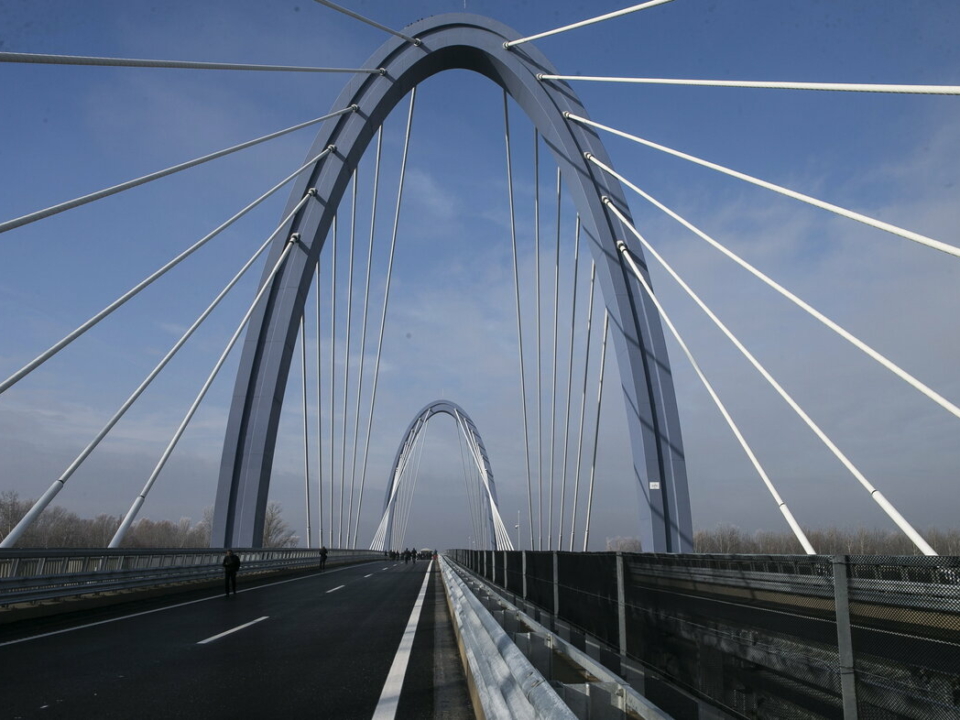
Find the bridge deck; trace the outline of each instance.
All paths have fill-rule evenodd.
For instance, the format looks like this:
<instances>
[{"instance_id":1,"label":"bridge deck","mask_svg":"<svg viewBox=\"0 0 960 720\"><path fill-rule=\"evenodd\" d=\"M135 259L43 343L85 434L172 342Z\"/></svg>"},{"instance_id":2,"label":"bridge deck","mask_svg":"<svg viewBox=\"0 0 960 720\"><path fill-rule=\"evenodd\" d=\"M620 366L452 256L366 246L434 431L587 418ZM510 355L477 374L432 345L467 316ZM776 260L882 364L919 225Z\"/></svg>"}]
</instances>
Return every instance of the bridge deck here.
<instances>
[{"instance_id":1,"label":"bridge deck","mask_svg":"<svg viewBox=\"0 0 960 720\"><path fill-rule=\"evenodd\" d=\"M209 591L158 601L0 625L0 659L4 716L17 718L296 717L372 718L423 582L428 562L412 564L381 562L358 565L277 581L241 584L235 597ZM397 709L397 717L458 719L470 716L469 699L436 566L431 572Z\"/></svg>"}]
</instances>

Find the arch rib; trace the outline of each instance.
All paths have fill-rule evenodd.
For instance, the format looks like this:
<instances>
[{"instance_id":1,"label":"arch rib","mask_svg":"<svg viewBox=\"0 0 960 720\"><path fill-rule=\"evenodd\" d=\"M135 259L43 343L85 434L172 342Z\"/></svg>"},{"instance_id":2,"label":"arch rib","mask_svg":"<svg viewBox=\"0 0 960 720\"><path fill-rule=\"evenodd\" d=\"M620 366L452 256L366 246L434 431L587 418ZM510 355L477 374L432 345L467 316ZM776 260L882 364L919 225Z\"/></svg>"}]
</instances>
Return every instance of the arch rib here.
<instances>
[{"instance_id":1,"label":"arch rib","mask_svg":"<svg viewBox=\"0 0 960 720\"><path fill-rule=\"evenodd\" d=\"M513 546L500 514L495 483L487 452L482 439L474 423L461 407L450 401L438 400L422 408L408 426L397 450L390 474L390 480L385 494L382 517L371 546L372 550L382 551L390 549L402 475L412 451L430 419L438 414L447 414L455 420L458 430L466 441L472 458L478 470L481 494L481 505L485 511L488 532L494 549L512 550Z\"/></svg>"},{"instance_id":2,"label":"arch rib","mask_svg":"<svg viewBox=\"0 0 960 720\"><path fill-rule=\"evenodd\" d=\"M308 187L316 187L320 200L298 218L289 231L299 233L302 244L273 281L266 301L252 322L244 346L227 427L215 509L212 544L259 547L282 402L300 318L314 268L350 176L378 128L403 96L432 75L450 69L468 69L484 75L503 87L536 126L567 180L567 188L583 221L583 231L593 253L604 298L611 319L626 408L635 477L640 495L640 537L646 551L683 552L692 549L692 527L683 451L672 377L659 316L620 262L615 242L624 240L646 274L642 248L599 199L606 194L620 207L627 207L617 180L597 174L584 159L586 152L609 164L608 156L593 128L565 121L564 113L587 117L585 110L568 84L538 81L537 74L558 74L544 56L532 45L505 50L503 44L520 36L511 29L490 19L464 13L427 18L404 29L422 41L419 47L392 37L370 59L366 66L385 68L383 75L358 74L347 85L334 107L356 106L356 112L328 120L320 130L310 156L333 144L337 150L293 188L287 212ZM280 255L280 244L271 249L271 263Z\"/></svg>"}]
</instances>

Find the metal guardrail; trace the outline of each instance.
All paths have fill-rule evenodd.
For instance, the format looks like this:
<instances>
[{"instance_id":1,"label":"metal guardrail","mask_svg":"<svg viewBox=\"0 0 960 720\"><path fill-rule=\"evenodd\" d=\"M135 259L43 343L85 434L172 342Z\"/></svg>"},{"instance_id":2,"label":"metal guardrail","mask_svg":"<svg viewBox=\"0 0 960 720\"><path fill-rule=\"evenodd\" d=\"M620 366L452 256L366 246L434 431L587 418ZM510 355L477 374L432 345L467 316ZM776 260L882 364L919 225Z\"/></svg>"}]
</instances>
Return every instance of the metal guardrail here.
<instances>
[{"instance_id":1,"label":"metal guardrail","mask_svg":"<svg viewBox=\"0 0 960 720\"><path fill-rule=\"evenodd\" d=\"M450 607L455 630L461 649L475 702L483 709L479 716L490 718L541 718L545 720L576 720L576 716L570 710L557 693L511 640L462 580L453 571L447 559L441 556L438 560Z\"/></svg>"},{"instance_id":2,"label":"metal guardrail","mask_svg":"<svg viewBox=\"0 0 960 720\"><path fill-rule=\"evenodd\" d=\"M472 674L476 700L483 708L482 716L489 718L528 718L531 714L544 720L577 719L606 720L672 720L671 716L662 711L599 662L550 631L500 595L496 589L473 573L442 556L440 560L443 579L468 672Z\"/></svg>"},{"instance_id":3,"label":"metal guardrail","mask_svg":"<svg viewBox=\"0 0 960 720\"><path fill-rule=\"evenodd\" d=\"M0 550L0 607L48 600L99 594L181 583L212 581L223 577L222 550L198 549L109 550L105 549L61 550ZM279 549L240 549L233 551L241 558L240 576L246 576L268 572L304 569L319 566L319 549L283 548ZM382 555L365 550L343 550L333 549L328 551L327 566L349 562L378 559Z\"/></svg>"},{"instance_id":4,"label":"metal guardrail","mask_svg":"<svg viewBox=\"0 0 960 720\"><path fill-rule=\"evenodd\" d=\"M676 717L775 717L779 720L810 720L814 718L943 720L960 718L960 557L697 555L472 551L448 551L456 561L497 585L515 604L533 608L540 622L581 644L594 642L615 672L646 674L646 696Z\"/></svg>"}]
</instances>

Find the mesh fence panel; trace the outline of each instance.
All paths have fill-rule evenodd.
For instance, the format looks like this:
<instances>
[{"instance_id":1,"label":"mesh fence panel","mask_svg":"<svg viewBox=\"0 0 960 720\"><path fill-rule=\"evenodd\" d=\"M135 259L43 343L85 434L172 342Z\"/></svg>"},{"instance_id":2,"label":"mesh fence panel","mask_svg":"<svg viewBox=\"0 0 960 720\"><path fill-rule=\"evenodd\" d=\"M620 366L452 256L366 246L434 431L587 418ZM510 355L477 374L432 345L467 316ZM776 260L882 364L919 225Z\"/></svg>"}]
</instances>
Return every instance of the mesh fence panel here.
<instances>
[{"instance_id":1,"label":"mesh fence panel","mask_svg":"<svg viewBox=\"0 0 960 720\"><path fill-rule=\"evenodd\" d=\"M624 574L627 632L627 654L694 696L701 697L740 717L797 719L842 717L838 654L833 609L832 563L830 557L686 555L644 555L624 555Z\"/></svg>"},{"instance_id":2,"label":"mesh fence panel","mask_svg":"<svg viewBox=\"0 0 960 720\"><path fill-rule=\"evenodd\" d=\"M553 552L527 551L527 599L534 604L550 613L554 613L554 579Z\"/></svg>"},{"instance_id":3,"label":"mesh fence panel","mask_svg":"<svg viewBox=\"0 0 960 720\"><path fill-rule=\"evenodd\" d=\"M616 648L619 642L619 622L616 559L616 553L582 554L581 553L557 553L559 594L558 617Z\"/></svg>"},{"instance_id":4,"label":"mesh fence panel","mask_svg":"<svg viewBox=\"0 0 960 720\"><path fill-rule=\"evenodd\" d=\"M523 553L519 551L506 552L506 579L505 586L508 591L513 593L518 596L523 597Z\"/></svg>"},{"instance_id":5,"label":"mesh fence panel","mask_svg":"<svg viewBox=\"0 0 960 720\"><path fill-rule=\"evenodd\" d=\"M960 558L856 556L848 557L810 556L624 554L625 654L647 668L646 696L676 717L697 717L692 697L707 701L735 717L777 720L844 718L836 608L846 586L849 606L857 711L862 720L960 720ZM523 555L526 559L526 596L529 601L616 649L619 637L616 555L611 553L556 553L559 607L554 606L554 552L496 553L461 551L459 561L519 595L523 594Z\"/></svg>"},{"instance_id":6,"label":"mesh fence panel","mask_svg":"<svg viewBox=\"0 0 960 720\"><path fill-rule=\"evenodd\" d=\"M504 555L503 551L497 552L491 552L493 564L493 574L492 579L493 583L502 587L505 586L505 578Z\"/></svg>"},{"instance_id":7,"label":"mesh fence panel","mask_svg":"<svg viewBox=\"0 0 960 720\"><path fill-rule=\"evenodd\" d=\"M917 557L850 556L849 561L849 598L855 660L858 715L865 720L887 720L891 718L911 718L933 720L960 718L960 558Z\"/></svg>"}]
</instances>

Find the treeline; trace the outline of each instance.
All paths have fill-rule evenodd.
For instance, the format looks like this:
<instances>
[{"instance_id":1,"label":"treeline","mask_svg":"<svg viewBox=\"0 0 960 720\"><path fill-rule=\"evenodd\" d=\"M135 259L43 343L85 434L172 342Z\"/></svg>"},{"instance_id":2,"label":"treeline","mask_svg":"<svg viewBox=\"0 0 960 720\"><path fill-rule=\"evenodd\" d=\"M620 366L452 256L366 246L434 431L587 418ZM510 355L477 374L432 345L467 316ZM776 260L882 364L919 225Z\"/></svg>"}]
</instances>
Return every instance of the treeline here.
<instances>
[{"instance_id":1,"label":"treeline","mask_svg":"<svg viewBox=\"0 0 960 720\"><path fill-rule=\"evenodd\" d=\"M824 555L919 555L920 551L903 533L893 530L867 529L843 530L838 528L810 529L804 528L804 532L816 551ZM756 531L750 535L734 525L720 523L714 530L696 530L694 537L694 551L700 553L741 554L804 554L803 548L791 532ZM960 530L945 530L929 529L921 534L940 555L960 556ZM638 538L607 538L606 547L607 551L641 552L641 544Z\"/></svg>"},{"instance_id":2,"label":"treeline","mask_svg":"<svg viewBox=\"0 0 960 720\"><path fill-rule=\"evenodd\" d=\"M870 529L860 527L854 530L847 530L836 528L810 529L804 528L804 533L818 554L829 555L920 555L920 551L903 533L896 530ZM804 554L800 544L791 532L758 531L752 534L746 533L736 526L727 524L719 524L714 530L697 530L694 539L695 551L705 553L764 554ZM947 530L929 529L921 533L930 545L941 555L955 556L960 554L960 530Z\"/></svg>"},{"instance_id":3,"label":"treeline","mask_svg":"<svg viewBox=\"0 0 960 720\"><path fill-rule=\"evenodd\" d=\"M121 523L122 517L105 514L92 518L82 518L75 513L58 506L47 507L16 543L17 548L85 548L107 547ZM133 523L121 543L121 548L201 548L209 546L212 526L212 508L206 508L201 520L194 524L190 518L182 518L177 522L166 520L157 521L141 518ZM280 503L270 502L265 518L264 547L296 547L299 543L299 538L283 519ZM34 500L21 500L15 491L5 491L0 494L0 540L6 537L34 504Z\"/></svg>"},{"instance_id":4,"label":"treeline","mask_svg":"<svg viewBox=\"0 0 960 720\"><path fill-rule=\"evenodd\" d=\"M920 551L907 536L897 530L884 530L860 527L855 530L842 530L838 528L803 529L807 538L819 555L921 555ZM753 534L745 533L735 525L720 524L713 530L697 530L693 541L696 552L711 553L744 553L748 554L795 555L803 554L803 548L791 532L774 532L759 530ZM960 555L960 530L939 530L931 528L920 534L941 555Z\"/></svg>"}]
</instances>

